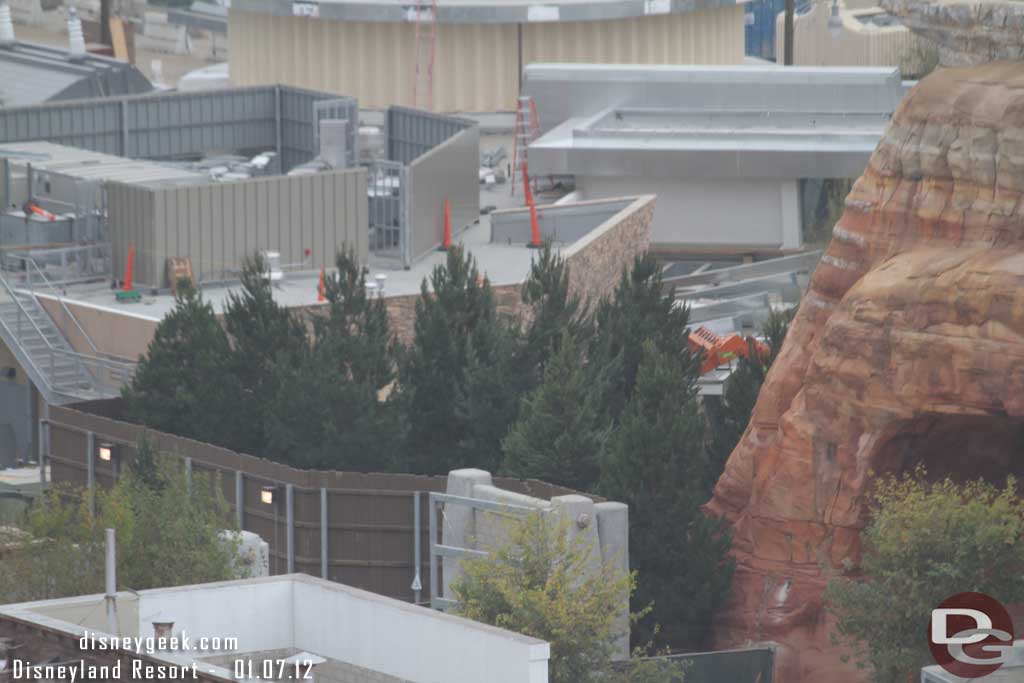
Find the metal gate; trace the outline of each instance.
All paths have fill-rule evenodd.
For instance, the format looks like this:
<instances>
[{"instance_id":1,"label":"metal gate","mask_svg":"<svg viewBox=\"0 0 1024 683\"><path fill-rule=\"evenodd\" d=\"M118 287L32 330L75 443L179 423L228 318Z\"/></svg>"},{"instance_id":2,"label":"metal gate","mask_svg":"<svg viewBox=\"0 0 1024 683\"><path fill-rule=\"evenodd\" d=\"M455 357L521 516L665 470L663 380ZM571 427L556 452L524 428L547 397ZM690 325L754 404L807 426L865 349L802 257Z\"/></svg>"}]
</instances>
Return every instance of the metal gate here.
<instances>
[{"instance_id":1,"label":"metal gate","mask_svg":"<svg viewBox=\"0 0 1024 683\"><path fill-rule=\"evenodd\" d=\"M524 515L538 510L530 507L512 504L431 492L429 496L428 516L429 530L429 590L430 606L435 609L446 610L454 606L455 602L448 598L443 597L442 577L439 565L441 558L463 559L469 557L487 557L488 553L484 551L447 545L439 542L437 522L439 511L443 518L445 505L454 505L501 514Z\"/></svg>"},{"instance_id":2,"label":"metal gate","mask_svg":"<svg viewBox=\"0 0 1024 683\"><path fill-rule=\"evenodd\" d=\"M404 268L410 265L408 230L409 203L408 182L408 167L397 161L375 160L368 166L367 187L369 207L369 253L377 257L399 261Z\"/></svg>"}]
</instances>

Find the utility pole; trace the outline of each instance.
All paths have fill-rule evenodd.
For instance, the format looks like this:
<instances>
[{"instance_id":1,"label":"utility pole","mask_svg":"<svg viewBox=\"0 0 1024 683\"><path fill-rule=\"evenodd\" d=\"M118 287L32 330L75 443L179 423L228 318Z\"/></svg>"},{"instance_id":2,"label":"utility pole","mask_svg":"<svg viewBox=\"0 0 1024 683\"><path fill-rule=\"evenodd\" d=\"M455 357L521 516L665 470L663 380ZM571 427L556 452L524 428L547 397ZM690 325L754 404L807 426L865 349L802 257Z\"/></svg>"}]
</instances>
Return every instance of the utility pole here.
<instances>
[{"instance_id":1,"label":"utility pole","mask_svg":"<svg viewBox=\"0 0 1024 683\"><path fill-rule=\"evenodd\" d=\"M789 66L793 65L794 54L793 49L794 25L795 0L785 0L784 33L784 65Z\"/></svg>"},{"instance_id":2,"label":"utility pole","mask_svg":"<svg viewBox=\"0 0 1024 683\"><path fill-rule=\"evenodd\" d=\"M111 15L110 10L111 0L100 0L100 33L99 42L108 46L112 45L112 39L110 27L110 21Z\"/></svg>"}]
</instances>

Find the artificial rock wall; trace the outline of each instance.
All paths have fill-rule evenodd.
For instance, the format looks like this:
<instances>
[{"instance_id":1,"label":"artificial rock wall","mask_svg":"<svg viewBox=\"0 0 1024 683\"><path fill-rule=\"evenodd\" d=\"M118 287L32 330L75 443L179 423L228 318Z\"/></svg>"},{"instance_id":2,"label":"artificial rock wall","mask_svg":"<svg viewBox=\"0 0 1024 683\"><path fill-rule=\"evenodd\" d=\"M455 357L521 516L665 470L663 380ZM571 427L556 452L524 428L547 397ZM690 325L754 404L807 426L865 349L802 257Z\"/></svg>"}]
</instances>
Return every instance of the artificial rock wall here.
<instances>
[{"instance_id":1,"label":"artificial rock wall","mask_svg":"<svg viewBox=\"0 0 1024 683\"><path fill-rule=\"evenodd\" d=\"M858 561L865 516L865 495L877 473L907 471L922 462L933 476L1001 478L1024 470L1018 451L1024 428L1024 63L1000 62L979 67L941 69L922 81L905 97L860 179L855 184L778 357L768 374L745 434L728 461L707 509L731 522L737 567L731 596L714 623L716 648L759 642L780 643L777 678L788 683L865 681L867 675L840 659L844 653L829 641L835 623L823 606L822 593L830 571L840 571L845 560Z\"/></svg>"}]
</instances>

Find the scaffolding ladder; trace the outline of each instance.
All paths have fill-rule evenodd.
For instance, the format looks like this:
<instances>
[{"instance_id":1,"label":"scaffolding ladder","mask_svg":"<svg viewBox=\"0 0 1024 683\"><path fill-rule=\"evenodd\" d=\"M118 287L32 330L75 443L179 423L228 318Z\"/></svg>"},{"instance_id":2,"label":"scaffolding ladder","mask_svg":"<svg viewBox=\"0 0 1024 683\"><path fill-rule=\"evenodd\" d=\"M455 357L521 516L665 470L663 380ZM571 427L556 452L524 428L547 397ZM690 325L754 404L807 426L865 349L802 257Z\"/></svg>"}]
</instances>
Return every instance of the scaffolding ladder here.
<instances>
[{"instance_id":1,"label":"scaffolding ladder","mask_svg":"<svg viewBox=\"0 0 1024 683\"><path fill-rule=\"evenodd\" d=\"M436 45L436 28L437 0L417 0L415 5L414 48L412 78L412 90L411 107L433 111L433 74Z\"/></svg>"},{"instance_id":2,"label":"scaffolding ladder","mask_svg":"<svg viewBox=\"0 0 1024 683\"><path fill-rule=\"evenodd\" d=\"M514 195L517 177L523 175L523 169L527 167L527 147L537 138L539 129L539 122L533 96L519 96L514 126L514 147L510 191ZM533 188L536 193L537 187L535 176L533 182Z\"/></svg>"}]
</instances>

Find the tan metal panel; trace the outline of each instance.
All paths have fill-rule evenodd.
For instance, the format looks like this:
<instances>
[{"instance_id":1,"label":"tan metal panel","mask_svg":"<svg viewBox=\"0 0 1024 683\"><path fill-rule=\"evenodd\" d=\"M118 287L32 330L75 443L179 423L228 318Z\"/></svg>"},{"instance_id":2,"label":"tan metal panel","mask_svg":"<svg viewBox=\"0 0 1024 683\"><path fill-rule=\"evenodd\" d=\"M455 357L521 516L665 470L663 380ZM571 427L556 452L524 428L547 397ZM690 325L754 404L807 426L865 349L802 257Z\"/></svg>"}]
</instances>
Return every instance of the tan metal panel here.
<instances>
[{"instance_id":1,"label":"tan metal panel","mask_svg":"<svg viewBox=\"0 0 1024 683\"><path fill-rule=\"evenodd\" d=\"M844 24L838 36L833 37L826 26L832 9L829 4L814 5L809 12L796 17L794 28L794 63L798 65L823 66L899 66L905 77L917 74L923 66L921 59L927 52L920 38L901 25L867 29L841 1L840 16ZM784 48L784 34L780 32L776 38L776 47L780 55ZM777 20L777 27L781 30L783 20L781 16Z\"/></svg>"},{"instance_id":2,"label":"tan metal panel","mask_svg":"<svg viewBox=\"0 0 1024 683\"><path fill-rule=\"evenodd\" d=\"M434 76L434 109L440 111L513 111L519 90L518 65L537 61L653 63L741 64L744 56L743 6L738 5L681 14L604 21L535 23L522 25L522 61L518 49L519 26L511 24L438 24ZM358 97L361 108L383 108L393 104L410 104L415 29L411 23L357 22L257 14L232 8L229 13L229 50L232 81L239 85L283 83Z\"/></svg>"}]
</instances>

